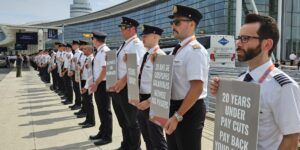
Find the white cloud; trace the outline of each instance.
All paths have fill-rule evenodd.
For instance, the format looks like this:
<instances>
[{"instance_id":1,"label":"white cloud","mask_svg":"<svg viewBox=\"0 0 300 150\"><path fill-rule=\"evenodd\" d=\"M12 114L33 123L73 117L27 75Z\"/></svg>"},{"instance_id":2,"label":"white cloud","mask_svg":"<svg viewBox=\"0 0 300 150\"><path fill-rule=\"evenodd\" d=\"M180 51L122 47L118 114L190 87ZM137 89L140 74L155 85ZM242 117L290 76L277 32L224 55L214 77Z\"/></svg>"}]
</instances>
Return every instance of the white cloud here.
<instances>
[{"instance_id":1,"label":"white cloud","mask_svg":"<svg viewBox=\"0 0 300 150\"><path fill-rule=\"evenodd\" d=\"M0 23L11 24L22 24L30 22L39 21L51 21L64 19L69 18L70 14L70 6L73 2L73 0L0 0ZM97 11L117 4L126 1L124 0L90 0L91 6L93 11Z\"/></svg>"}]
</instances>

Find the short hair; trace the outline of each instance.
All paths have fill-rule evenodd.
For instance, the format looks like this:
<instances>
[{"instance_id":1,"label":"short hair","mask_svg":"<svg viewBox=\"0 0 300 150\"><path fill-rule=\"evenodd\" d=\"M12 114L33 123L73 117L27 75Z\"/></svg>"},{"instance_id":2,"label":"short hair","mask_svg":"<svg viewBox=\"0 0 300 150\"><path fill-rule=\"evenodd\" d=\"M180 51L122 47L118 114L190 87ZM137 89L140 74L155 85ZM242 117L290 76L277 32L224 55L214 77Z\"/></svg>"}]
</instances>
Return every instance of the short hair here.
<instances>
[{"instance_id":1,"label":"short hair","mask_svg":"<svg viewBox=\"0 0 300 150\"><path fill-rule=\"evenodd\" d=\"M262 15L258 14L249 14L246 16L245 23L245 24L254 23L260 23L260 27L257 32L257 33L261 39L272 39L273 41L273 45L268 54L269 54L269 57L273 51L276 47L279 40L279 31L275 19L269 16Z\"/></svg>"},{"instance_id":2,"label":"short hair","mask_svg":"<svg viewBox=\"0 0 300 150\"><path fill-rule=\"evenodd\" d=\"M103 43L107 40L105 38L101 38L93 37L94 38L98 41Z\"/></svg>"},{"instance_id":3,"label":"short hair","mask_svg":"<svg viewBox=\"0 0 300 150\"><path fill-rule=\"evenodd\" d=\"M93 52L94 49L93 46L89 45L84 45L84 48L87 50L89 50Z\"/></svg>"}]
</instances>

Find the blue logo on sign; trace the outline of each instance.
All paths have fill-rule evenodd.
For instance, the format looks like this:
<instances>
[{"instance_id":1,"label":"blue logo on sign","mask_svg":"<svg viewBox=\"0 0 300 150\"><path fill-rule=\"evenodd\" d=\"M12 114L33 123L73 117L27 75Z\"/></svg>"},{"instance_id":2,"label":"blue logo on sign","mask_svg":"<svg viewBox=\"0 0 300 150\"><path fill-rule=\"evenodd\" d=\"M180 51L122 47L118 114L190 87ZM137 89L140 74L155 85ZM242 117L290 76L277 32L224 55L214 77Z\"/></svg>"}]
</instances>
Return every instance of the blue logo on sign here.
<instances>
[{"instance_id":1,"label":"blue logo on sign","mask_svg":"<svg viewBox=\"0 0 300 150\"><path fill-rule=\"evenodd\" d=\"M223 38L218 41L218 42L224 46L225 45L228 43L229 43L229 41L223 37Z\"/></svg>"}]
</instances>

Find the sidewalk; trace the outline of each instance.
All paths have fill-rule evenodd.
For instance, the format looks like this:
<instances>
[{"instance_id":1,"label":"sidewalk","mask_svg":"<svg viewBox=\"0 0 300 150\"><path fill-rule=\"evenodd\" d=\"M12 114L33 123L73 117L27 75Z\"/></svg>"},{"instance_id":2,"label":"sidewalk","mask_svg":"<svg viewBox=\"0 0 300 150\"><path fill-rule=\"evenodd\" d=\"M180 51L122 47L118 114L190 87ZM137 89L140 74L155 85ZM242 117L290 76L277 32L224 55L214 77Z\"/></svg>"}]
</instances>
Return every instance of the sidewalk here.
<instances>
[{"instance_id":1,"label":"sidewalk","mask_svg":"<svg viewBox=\"0 0 300 150\"><path fill-rule=\"evenodd\" d=\"M50 90L48 86L41 82L35 71L22 71L23 78L15 78L15 71L11 71L0 83L0 123L0 141L1 149L10 150L30 150L34 149L43 150L111 150L119 147L122 139L122 135L121 130L117 122L115 115L113 115L113 143L99 147L94 146L93 142L88 139L89 135L95 134L98 132L99 120L96 112L96 126L88 129L83 129L77 124L84 121L84 118L78 119L73 115L74 111L72 111L66 106L60 103L60 97ZM212 121L206 120L207 130L204 131L202 141L202 150L212 150L212 144L211 140L213 136L212 133ZM142 149L145 150L145 145L142 140Z\"/></svg>"}]
</instances>

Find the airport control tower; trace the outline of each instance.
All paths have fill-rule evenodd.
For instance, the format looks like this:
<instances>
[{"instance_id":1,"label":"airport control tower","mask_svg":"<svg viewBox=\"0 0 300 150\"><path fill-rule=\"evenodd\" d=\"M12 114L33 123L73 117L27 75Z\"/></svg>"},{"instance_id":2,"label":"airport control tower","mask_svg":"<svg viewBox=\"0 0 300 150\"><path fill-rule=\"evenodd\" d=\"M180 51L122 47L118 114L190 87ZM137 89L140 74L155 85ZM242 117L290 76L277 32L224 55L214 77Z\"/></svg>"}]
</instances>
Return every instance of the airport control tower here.
<instances>
[{"instance_id":1,"label":"airport control tower","mask_svg":"<svg viewBox=\"0 0 300 150\"><path fill-rule=\"evenodd\" d=\"M92 11L91 7L90 6L89 0L73 0L73 4L70 5L70 16L71 18L80 16L91 13Z\"/></svg>"}]
</instances>

